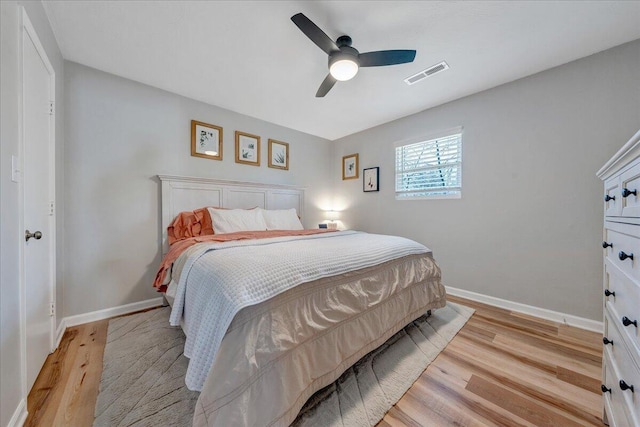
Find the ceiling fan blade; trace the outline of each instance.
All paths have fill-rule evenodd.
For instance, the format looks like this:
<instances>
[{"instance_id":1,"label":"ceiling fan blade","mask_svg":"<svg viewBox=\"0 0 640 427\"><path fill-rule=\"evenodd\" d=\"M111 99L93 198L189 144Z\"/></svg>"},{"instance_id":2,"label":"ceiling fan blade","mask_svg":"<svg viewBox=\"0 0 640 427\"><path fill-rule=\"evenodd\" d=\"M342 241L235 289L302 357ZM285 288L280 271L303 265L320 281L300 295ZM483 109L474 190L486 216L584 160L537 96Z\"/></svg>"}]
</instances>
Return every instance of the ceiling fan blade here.
<instances>
[{"instance_id":1,"label":"ceiling fan blade","mask_svg":"<svg viewBox=\"0 0 640 427\"><path fill-rule=\"evenodd\" d=\"M330 74L329 73L322 83L318 90L316 94L316 97L324 97L331 89L335 84L338 81Z\"/></svg>"},{"instance_id":2,"label":"ceiling fan blade","mask_svg":"<svg viewBox=\"0 0 640 427\"><path fill-rule=\"evenodd\" d=\"M369 67L393 65L412 62L415 58L416 52L415 50L388 50L384 51L380 51L368 52L359 54L359 62L360 67Z\"/></svg>"},{"instance_id":3,"label":"ceiling fan blade","mask_svg":"<svg viewBox=\"0 0 640 427\"><path fill-rule=\"evenodd\" d=\"M329 54L340 50L339 49L335 42L328 37L321 29L302 13L298 13L290 18L298 28L312 41L326 53Z\"/></svg>"}]
</instances>

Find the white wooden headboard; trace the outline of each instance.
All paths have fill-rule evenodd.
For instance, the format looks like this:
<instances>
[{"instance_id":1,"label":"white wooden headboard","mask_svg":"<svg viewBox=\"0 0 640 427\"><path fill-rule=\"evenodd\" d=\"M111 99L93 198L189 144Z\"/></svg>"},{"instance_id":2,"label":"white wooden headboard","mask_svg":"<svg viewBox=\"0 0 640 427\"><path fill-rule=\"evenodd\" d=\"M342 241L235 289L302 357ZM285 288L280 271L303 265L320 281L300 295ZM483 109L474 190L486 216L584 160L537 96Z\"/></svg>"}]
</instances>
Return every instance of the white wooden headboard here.
<instances>
[{"instance_id":1,"label":"white wooden headboard","mask_svg":"<svg viewBox=\"0 0 640 427\"><path fill-rule=\"evenodd\" d=\"M162 228L162 243L163 253L168 252L167 228L176 216L183 211L188 211L204 207L243 208L260 207L264 209L286 209L295 208L299 217L303 219L304 199L304 188L286 185L231 181L206 178L163 175L158 175L162 188L161 216Z\"/></svg>"}]
</instances>

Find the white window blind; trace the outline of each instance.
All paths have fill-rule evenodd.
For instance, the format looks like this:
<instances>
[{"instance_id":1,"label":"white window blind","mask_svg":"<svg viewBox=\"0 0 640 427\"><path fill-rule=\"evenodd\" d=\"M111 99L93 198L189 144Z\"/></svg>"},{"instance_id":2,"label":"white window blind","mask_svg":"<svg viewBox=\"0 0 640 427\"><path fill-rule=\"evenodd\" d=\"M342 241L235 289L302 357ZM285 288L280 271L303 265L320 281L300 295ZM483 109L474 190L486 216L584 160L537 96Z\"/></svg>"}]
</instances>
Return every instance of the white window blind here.
<instances>
[{"instance_id":1,"label":"white window blind","mask_svg":"<svg viewBox=\"0 0 640 427\"><path fill-rule=\"evenodd\" d=\"M438 138L402 145L396 147L396 198L401 199L440 197L460 197L461 191L462 143L462 133L458 132Z\"/></svg>"}]
</instances>

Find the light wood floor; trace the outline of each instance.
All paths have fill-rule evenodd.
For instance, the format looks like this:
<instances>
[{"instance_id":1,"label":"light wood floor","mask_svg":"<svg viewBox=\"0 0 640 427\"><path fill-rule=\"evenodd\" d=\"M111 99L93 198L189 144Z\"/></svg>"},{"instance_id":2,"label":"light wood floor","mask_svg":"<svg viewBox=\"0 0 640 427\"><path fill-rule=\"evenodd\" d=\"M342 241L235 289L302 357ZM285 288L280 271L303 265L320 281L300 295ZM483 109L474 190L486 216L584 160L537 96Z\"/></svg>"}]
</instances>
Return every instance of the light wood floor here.
<instances>
[{"instance_id":1,"label":"light wood floor","mask_svg":"<svg viewBox=\"0 0 640 427\"><path fill-rule=\"evenodd\" d=\"M476 308L476 312L459 333L380 423L379 427L400 426L563 426L602 426L600 381L602 344L601 335L454 297L448 299ZM49 356L28 398L29 416L24 426L91 426L102 368L102 359L106 339L108 319L71 328L67 330L57 351Z\"/></svg>"}]
</instances>

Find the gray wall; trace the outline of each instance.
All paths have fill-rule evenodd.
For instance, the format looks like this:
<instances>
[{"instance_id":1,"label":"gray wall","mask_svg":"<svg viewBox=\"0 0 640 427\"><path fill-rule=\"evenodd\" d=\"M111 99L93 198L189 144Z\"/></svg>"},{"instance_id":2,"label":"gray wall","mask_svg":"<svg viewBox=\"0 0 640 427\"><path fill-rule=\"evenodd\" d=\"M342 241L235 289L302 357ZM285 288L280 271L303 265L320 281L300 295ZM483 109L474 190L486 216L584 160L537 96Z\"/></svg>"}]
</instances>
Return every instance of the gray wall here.
<instances>
[{"instance_id":1,"label":"gray wall","mask_svg":"<svg viewBox=\"0 0 640 427\"><path fill-rule=\"evenodd\" d=\"M160 261L160 185L155 175L168 174L307 186L304 226L312 227L323 219L322 210L328 208L331 196L329 190L330 175L325 167L330 161L331 145L329 141L176 95L74 63L65 62L67 112L65 158L66 174L65 205L67 272L65 279L65 317L143 300L159 296L151 286ZM192 119L221 126L224 130L224 160L218 161L190 156L190 123ZM235 163L234 130L242 131L262 136L262 165L258 167ZM290 171L283 171L267 167L268 137L290 143Z\"/></svg>"},{"instance_id":2,"label":"gray wall","mask_svg":"<svg viewBox=\"0 0 640 427\"><path fill-rule=\"evenodd\" d=\"M640 44L638 40L544 72L337 140L333 149L333 175L336 186L335 209L346 209L342 214L343 226L381 233L397 234L415 239L431 248L443 271L444 283L449 286L591 319L601 320L602 258L602 184L594 174L640 127ZM394 197L394 142L464 125L462 200L396 201ZM341 181L340 163L342 155L360 153L360 168L380 166L380 193L362 193L362 180ZM420 84L437 84L437 76Z\"/></svg>"},{"instance_id":3,"label":"gray wall","mask_svg":"<svg viewBox=\"0 0 640 427\"><path fill-rule=\"evenodd\" d=\"M0 240L0 395L0 425L5 426L9 421L26 391L22 390L19 312L19 265L18 250L21 245L24 231L19 229L18 184L11 182L11 155L18 155L19 119L18 115L20 94L18 54L21 29L19 6L24 7L56 72L56 100L58 104L56 114L56 191L59 203L64 197L63 179L64 128L63 89L64 62L41 3L32 1L1 1L0 6L1 15L0 32L0 96L1 100L0 115L0 205L1 211ZM64 206L60 202L57 208L57 300L61 303L63 287L62 278L64 274L63 229ZM58 303L57 321L61 321L62 307Z\"/></svg>"}]
</instances>

